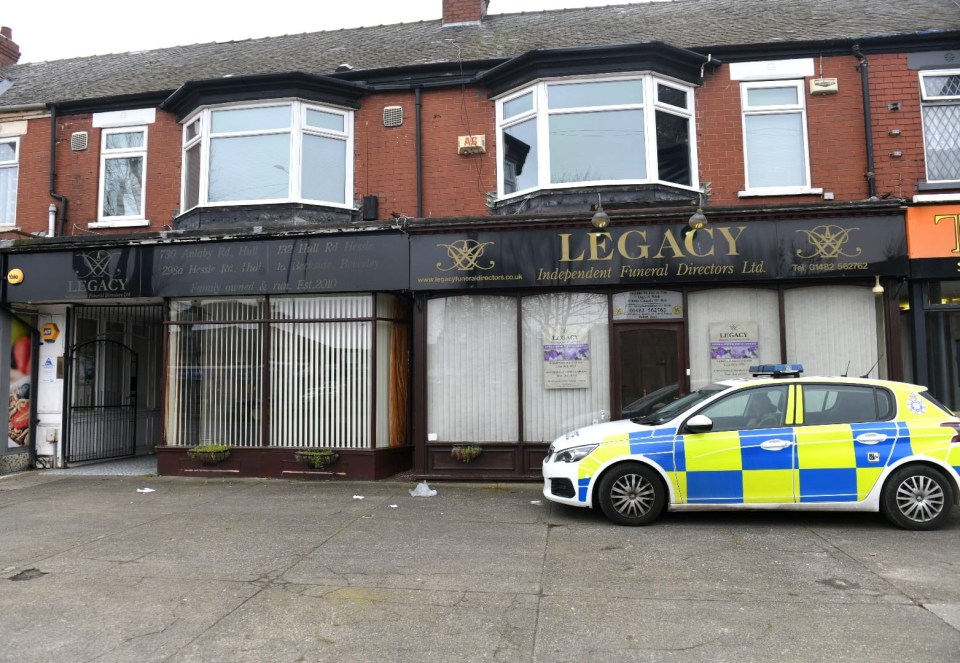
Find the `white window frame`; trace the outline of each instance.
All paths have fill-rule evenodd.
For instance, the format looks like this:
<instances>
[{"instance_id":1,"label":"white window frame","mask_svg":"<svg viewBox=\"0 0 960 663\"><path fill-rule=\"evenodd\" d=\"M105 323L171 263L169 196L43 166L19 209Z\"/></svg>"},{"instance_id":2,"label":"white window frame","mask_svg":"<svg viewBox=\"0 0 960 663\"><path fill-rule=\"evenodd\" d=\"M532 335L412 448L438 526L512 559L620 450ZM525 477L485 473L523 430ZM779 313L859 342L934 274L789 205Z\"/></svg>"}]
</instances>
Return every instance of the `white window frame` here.
<instances>
[{"instance_id":1,"label":"white window frame","mask_svg":"<svg viewBox=\"0 0 960 663\"><path fill-rule=\"evenodd\" d=\"M150 224L145 215L146 197L148 130L147 125L130 126L103 128L101 134L100 169L98 196L98 218L97 222L89 224L90 227L117 227L146 226ZM107 161L115 159L126 159L138 157L142 159L140 183L140 209L137 214L104 216L104 204L106 193ZM138 147L107 149L108 136L121 133L143 133L143 145Z\"/></svg>"},{"instance_id":2,"label":"white window frame","mask_svg":"<svg viewBox=\"0 0 960 663\"><path fill-rule=\"evenodd\" d=\"M948 96L926 94L925 77L960 76L960 69L942 69L940 70L927 70L919 72L919 81L921 101L921 123L923 135L924 161L926 182L933 183L951 183L960 182L960 172L956 177L948 179L931 179L929 171L929 160L927 156L927 133L925 109L932 106L960 106L960 94ZM948 200L957 200L956 195L950 195ZM956 128L960 132L960 127Z\"/></svg>"},{"instance_id":3,"label":"white window frame","mask_svg":"<svg viewBox=\"0 0 960 663\"><path fill-rule=\"evenodd\" d=\"M354 110L294 99L282 99L265 102L238 104L226 104L201 108L182 122L184 128L182 153L181 212L196 208L298 202L353 210L354 152ZM274 198L216 201L209 201L211 140L215 138L278 134L287 133L290 137L288 190L286 198ZM343 202L304 198L301 191L302 173L303 138L308 135L319 136L340 140L345 143ZM290 129L275 129L212 134L212 114L218 111L262 108L288 106L291 112ZM186 157L187 150L200 144L200 162L198 203L189 205L186 197L188 172ZM308 109L343 116L344 131L331 130L307 125ZM187 130L194 122L198 122L196 135L190 136Z\"/></svg>"},{"instance_id":4,"label":"white window frame","mask_svg":"<svg viewBox=\"0 0 960 663\"><path fill-rule=\"evenodd\" d=\"M773 80L744 82L740 83L741 102L742 150L743 156L745 189L738 193L739 197L822 194L823 189L811 187L811 172L808 128L805 101L805 80ZM749 180L749 160L747 134L747 117L764 115L799 115L801 122L802 149L804 162L803 167L804 184L799 185L760 187L751 187ZM797 93L797 103L756 107L751 107L748 103L748 91L755 89L784 88L794 86Z\"/></svg>"},{"instance_id":5,"label":"white window frame","mask_svg":"<svg viewBox=\"0 0 960 663\"><path fill-rule=\"evenodd\" d=\"M15 170L14 184L10 193L12 196L12 204L0 199L0 226L5 227L14 227L16 224L16 216L19 170L20 142L19 137L0 137L0 143L9 144L13 144L14 154L14 158L7 160L0 160L0 170ZM6 218L8 208L10 211L10 218Z\"/></svg>"},{"instance_id":6,"label":"white window frame","mask_svg":"<svg viewBox=\"0 0 960 663\"><path fill-rule=\"evenodd\" d=\"M563 189L589 186L647 184L657 183L686 190L699 191L694 86L660 76L645 73L626 76L610 76L583 78L542 79L506 94L496 100L496 119L498 145L505 146L504 131L531 118L536 119L537 153L537 182L532 186L507 193L505 186L506 175L505 148L498 149L498 200L505 200L543 189ZM591 180L557 183L550 182L549 118L554 115L584 113L617 110L642 110L644 120L645 162L646 179ZM551 110L548 104L548 86L614 81L643 80L643 103L574 107ZM656 110L682 117L688 121L690 155L691 185L686 185L660 180L656 140ZM657 84L683 91L687 94L688 107L684 109L658 101ZM504 120L504 105L529 93L533 95L532 108Z\"/></svg>"}]
</instances>

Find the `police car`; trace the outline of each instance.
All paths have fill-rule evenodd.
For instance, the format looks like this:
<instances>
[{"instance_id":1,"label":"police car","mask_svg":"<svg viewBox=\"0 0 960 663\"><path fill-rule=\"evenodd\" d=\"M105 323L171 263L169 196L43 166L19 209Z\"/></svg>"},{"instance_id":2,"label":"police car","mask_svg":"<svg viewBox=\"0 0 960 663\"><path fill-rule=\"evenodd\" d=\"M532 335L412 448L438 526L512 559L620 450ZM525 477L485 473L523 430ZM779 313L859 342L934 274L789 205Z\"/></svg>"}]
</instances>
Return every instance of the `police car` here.
<instances>
[{"instance_id":1,"label":"police car","mask_svg":"<svg viewBox=\"0 0 960 663\"><path fill-rule=\"evenodd\" d=\"M751 367L752 378L721 381L684 396L643 417L605 423L574 430L553 441L543 462L544 496L552 501L580 507L599 507L610 520L621 525L645 525L657 519L665 510L753 509L830 510L881 512L894 524L910 530L933 530L945 524L960 492L960 418L933 399L923 386L863 378L802 376L802 367L794 363Z\"/></svg>"}]
</instances>

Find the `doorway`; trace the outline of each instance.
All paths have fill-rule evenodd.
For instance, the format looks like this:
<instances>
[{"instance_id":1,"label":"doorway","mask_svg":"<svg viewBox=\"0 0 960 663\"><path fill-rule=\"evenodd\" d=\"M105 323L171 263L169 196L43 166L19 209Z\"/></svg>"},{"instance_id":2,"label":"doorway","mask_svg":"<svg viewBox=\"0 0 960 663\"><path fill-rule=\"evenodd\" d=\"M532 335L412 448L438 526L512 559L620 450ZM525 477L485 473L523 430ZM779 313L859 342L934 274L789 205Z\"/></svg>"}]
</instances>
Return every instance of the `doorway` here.
<instances>
[{"instance_id":1,"label":"doorway","mask_svg":"<svg viewBox=\"0 0 960 663\"><path fill-rule=\"evenodd\" d=\"M620 416L641 416L656 407L658 403L668 402L686 391L685 374L685 333L683 324L642 324L620 325L614 326L614 395L616 412Z\"/></svg>"}]
</instances>

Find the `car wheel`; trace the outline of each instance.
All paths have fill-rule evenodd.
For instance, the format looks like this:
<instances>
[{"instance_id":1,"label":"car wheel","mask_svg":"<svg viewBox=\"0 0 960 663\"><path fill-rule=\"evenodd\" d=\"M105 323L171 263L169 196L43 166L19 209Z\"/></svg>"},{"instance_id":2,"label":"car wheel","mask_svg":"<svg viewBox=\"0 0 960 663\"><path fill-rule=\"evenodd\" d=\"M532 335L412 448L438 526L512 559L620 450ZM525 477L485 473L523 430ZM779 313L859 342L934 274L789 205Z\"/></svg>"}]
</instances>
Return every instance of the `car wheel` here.
<instances>
[{"instance_id":1,"label":"car wheel","mask_svg":"<svg viewBox=\"0 0 960 663\"><path fill-rule=\"evenodd\" d=\"M638 464L628 464L614 468L603 477L599 485L599 502L602 510L606 517L617 524L634 526L648 524L660 516L666 504L666 490L659 476L649 467Z\"/></svg>"},{"instance_id":2,"label":"car wheel","mask_svg":"<svg viewBox=\"0 0 960 663\"><path fill-rule=\"evenodd\" d=\"M942 473L930 467L921 465L911 465L899 469L891 474L883 489L882 500L883 513L891 522L903 528L913 530L932 530L941 527L949 516L953 501L953 491L951 483Z\"/></svg>"}]
</instances>

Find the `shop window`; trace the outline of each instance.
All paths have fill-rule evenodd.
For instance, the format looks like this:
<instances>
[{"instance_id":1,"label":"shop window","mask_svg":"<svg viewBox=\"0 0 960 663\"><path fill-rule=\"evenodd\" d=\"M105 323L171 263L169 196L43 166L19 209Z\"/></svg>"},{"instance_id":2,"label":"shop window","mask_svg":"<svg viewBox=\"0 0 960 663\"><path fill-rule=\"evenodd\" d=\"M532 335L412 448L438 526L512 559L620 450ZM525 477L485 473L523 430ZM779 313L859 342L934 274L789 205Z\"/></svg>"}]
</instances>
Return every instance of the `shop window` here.
<instances>
[{"instance_id":1,"label":"shop window","mask_svg":"<svg viewBox=\"0 0 960 663\"><path fill-rule=\"evenodd\" d=\"M147 127L126 127L103 130L101 136L99 205L98 221L100 225L130 225L126 222L145 220L144 206L147 147Z\"/></svg>"},{"instance_id":2,"label":"shop window","mask_svg":"<svg viewBox=\"0 0 960 663\"><path fill-rule=\"evenodd\" d=\"M372 294L282 297L268 299L182 300L171 303L168 420L170 443L187 445L217 443L241 446L330 447L367 449L406 443L407 339L408 315L401 299L390 299L375 310ZM372 437L374 418L387 424L377 427L377 440ZM375 368L372 351L375 342L379 351ZM261 417L269 416L266 428Z\"/></svg>"},{"instance_id":3,"label":"shop window","mask_svg":"<svg viewBox=\"0 0 960 663\"><path fill-rule=\"evenodd\" d=\"M885 377L883 357L886 353L881 345L883 336L876 297L868 287L842 286L818 286L791 289L784 292L784 300L787 360L803 364L806 375L864 375L870 372L870 377Z\"/></svg>"},{"instance_id":4,"label":"shop window","mask_svg":"<svg viewBox=\"0 0 960 663\"><path fill-rule=\"evenodd\" d=\"M187 210L197 206L297 201L343 207L352 206L353 113L337 108L294 102L292 103L205 108L185 123L183 153L183 209Z\"/></svg>"},{"instance_id":5,"label":"shop window","mask_svg":"<svg viewBox=\"0 0 960 663\"><path fill-rule=\"evenodd\" d=\"M522 301L523 392L524 440L549 442L564 433L608 418L611 408L609 397L610 385L610 352L607 297L600 294L578 293L557 293L524 297Z\"/></svg>"},{"instance_id":6,"label":"shop window","mask_svg":"<svg viewBox=\"0 0 960 663\"><path fill-rule=\"evenodd\" d=\"M960 70L921 72L920 76L926 174L927 182L960 182Z\"/></svg>"},{"instance_id":7,"label":"shop window","mask_svg":"<svg viewBox=\"0 0 960 663\"><path fill-rule=\"evenodd\" d=\"M19 166L18 162L19 152L19 138L0 138L0 226L12 226L16 224L16 210Z\"/></svg>"},{"instance_id":8,"label":"shop window","mask_svg":"<svg viewBox=\"0 0 960 663\"><path fill-rule=\"evenodd\" d=\"M811 189L806 114L803 80L741 82L741 101L744 143L745 175L745 190L740 192L740 196L761 195L785 195L819 193L819 189Z\"/></svg>"},{"instance_id":9,"label":"shop window","mask_svg":"<svg viewBox=\"0 0 960 663\"><path fill-rule=\"evenodd\" d=\"M540 82L503 98L496 103L501 150L499 194L504 197L537 189L576 186L587 184L666 183L686 187L694 187L694 164L693 87L646 76L628 78L550 81Z\"/></svg>"},{"instance_id":10,"label":"shop window","mask_svg":"<svg viewBox=\"0 0 960 663\"><path fill-rule=\"evenodd\" d=\"M480 296L462 296L430 300L427 310L427 421L428 439L443 441L482 442L514 442L519 439L518 420L519 403L518 378L517 300L512 297Z\"/></svg>"}]
</instances>

